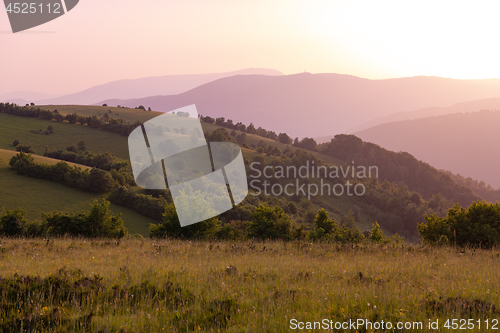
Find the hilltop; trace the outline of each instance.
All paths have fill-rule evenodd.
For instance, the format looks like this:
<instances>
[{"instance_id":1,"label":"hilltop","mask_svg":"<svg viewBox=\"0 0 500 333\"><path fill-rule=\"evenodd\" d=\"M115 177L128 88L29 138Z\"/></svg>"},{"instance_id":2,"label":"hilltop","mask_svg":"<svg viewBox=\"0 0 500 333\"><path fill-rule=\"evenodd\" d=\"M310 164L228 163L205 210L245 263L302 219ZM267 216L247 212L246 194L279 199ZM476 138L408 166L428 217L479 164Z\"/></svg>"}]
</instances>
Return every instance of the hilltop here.
<instances>
[{"instance_id":1,"label":"hilltop","mask_svg":"<svg viewBox=\"0 0 500 333\"><path fill-rule=\"evenodd\" d=\"M256 68L250 68L231 72L200 74L174 75L157 76L132 79L122 79L91 87L82 91L58 97L32 99L27 102L34 102L38 104L76 104L80 105L93 104L105 99L114 98L140 98L149 96L179 94L206 83L225 77L237 75L284 75L280 72L272 69ZM37 95L27 95L21 95L25 100L29 97Z\"/></svg>"},{"instance_id":2,"label":"hilltop","mask_svg":"<svg viewBox=\"0 0 500 333\"><path fill-rule=\"evenodd\" d=\"M244 75L222 78L177 95L154 96L136 99L107 99L95 104L120 105L129 107L146 106L158 111L170 111L186 105L196 104L199 114L229 118L237 122L270 128L277 132L285 132L294 137L316 137L346 133L350 128L374 119L398 112L411 111L428 107L444 107L457 103L480 99L497 97L500 90L500 80L459 80L436 77L413 77L378 80L371 80L348 75L334 74L320 74L301 73L301 74L276 76L256 75Z\"/></svg>"}]
</instances>

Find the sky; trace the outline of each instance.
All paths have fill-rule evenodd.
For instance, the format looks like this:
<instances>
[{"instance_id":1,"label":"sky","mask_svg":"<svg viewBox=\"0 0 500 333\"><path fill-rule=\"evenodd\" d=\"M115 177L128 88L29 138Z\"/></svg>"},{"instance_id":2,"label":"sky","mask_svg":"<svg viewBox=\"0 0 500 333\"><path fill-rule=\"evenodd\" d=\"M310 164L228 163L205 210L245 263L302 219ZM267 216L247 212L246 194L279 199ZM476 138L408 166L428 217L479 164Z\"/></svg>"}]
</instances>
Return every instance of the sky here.
<instances>
[{"instance_id":1,"label":"sky","mask_svg":"<svg viewBox=\"0 0 500 333\"><path fill-rule=\"evenodd\" d=\"M498 42L500 2L494 1L364 1L309 0L305 1L285 0L181 0L80 0L79 4L71 11L55 20L23 32L13 34L3 6L0 11L0 94L15 91L30 91L58 95L71 93L114 80L174 74L198 74L230 71L254 67L277 69L285 74L293 74L305 71L313 73L339 73L374 79L426 75L462 79L485 78L500 78L500 46Z\"/></svg>"}]
</instances>

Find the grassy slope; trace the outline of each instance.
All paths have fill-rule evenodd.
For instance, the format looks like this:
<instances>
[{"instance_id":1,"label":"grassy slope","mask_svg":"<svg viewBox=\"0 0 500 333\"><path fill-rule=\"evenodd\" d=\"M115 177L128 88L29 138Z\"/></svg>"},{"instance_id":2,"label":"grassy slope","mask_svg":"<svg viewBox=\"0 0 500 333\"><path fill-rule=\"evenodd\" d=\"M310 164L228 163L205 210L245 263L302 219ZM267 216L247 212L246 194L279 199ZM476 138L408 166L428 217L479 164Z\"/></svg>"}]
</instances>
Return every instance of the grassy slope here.
<instances>
[{"instance_id":1,"label":"grassy slope","mask_svg":"<svg viewBox=\"0 0 500 333\"><path fill-rule=\"evenodd\" d=\"M42 109L53 111L57 109L60 114L64 115L76 113L82 115L87 116L91 116L95 115L99 117L102 117L104 113L108 113L111 118L119 119L123 119L131 123L140 120L145 121L155 117L158 115L162 114L162 112L152 112L139 110L135 109L111 107L94 106L82 105L44 105L40 106L36 106Z\"/></svg>"},{"instance_id":2,"label":"grassy slope","mask_svg":"<svg viewBox=\"0 0 500 333\"><path fill-rule=\"evenodd\" d=\"M101 196L73 189L61 184L46 180L38 179L19 175L8 166L8 162L15 152L10 151L0 150L0 177L1 181L0 192L0 208L12 209L20 207L28 210L27 219L32 220L41 219L41 212L49 212L55 210L70 212L75 212L83 210L88 210L93 201L103 196ZM122 213L125 227L132 233L140 233L144 235L148 235L148 227L150 223L157 223L153 220L143 216L123 207L111 204L110 208L114 214ZM35 156L37 162L54 164L59 161L39 156Z\"/></svg>"},{"instance_id":3,"label":"grassy slope","mask_svg":"<svg viewBox=\"0 0 500 333\"><path fill-rule=\"evenodd\" d=\"M128 159L128 154L127 137L84 126L70 124L18 116L0 113L0 149L15 150L11 143L17 139L23 144L27 144L32 146L36 154L43 155L46 146L53 148L65 150L70 145L76 146L79 141L84 140L88 150L95 152L102 152L109 150L119 157ZM37 130L41 129L44 133L48 125L52 125L54 129L54 133L49 135L31 133L31 130Z\"/></svg>"},{"instance_id":4,"label":"grassy slope","mask_svg":"<svg viewBox=\"0 0 500 333\"><path fill-rule=\"evenodd\" d=\"M113 118L121 118L132 123L136 121L146 121L164 113L160 112L151 112L134 109L96 106L55 105L48 105L46 106L40 106L40 108L53 111L57 109L62 115L75 113L87 116L97 115L99 117L111 110L110 116ZM283 152L287 147L295 151L297 148L280 143L270 139L247 133L246 143L249 145L253 144L256 145L262 140L267 145L279 147ZM329 156L312 152L310 153L328 163L337 164L343 164L344 162ZM214 124L202 123L203 130L207 132L211 132L222 127ZM236 131L237 135L241 133L240 131ZM123 143L117 141L116 145ZM246 153L252 153L249 149ZM122 144L127 145L126 141ZM232 131L226 128L228 132Z\"/></svg>"},{"instance_id":5,"label":"grassy slope","mask_svg":"<svg viewBox=\"0 0 500 333\"><path fill-rule=\"evenodd\" d=\"M32 145L37 154L43 154L46 144L52 149L64 149L71 145L76 145L81 140L85 141L89 150L96 152L109 150L118 157L128 159L128 146L127 137L112 133L83 126L56 122L4 114L0 114L0 149L15 150L11 144L13 140L18 139L21 143ZM151 112L125 108L115 108L95 106L75 106L58 105L54 106L39 106L43 109L58 110L62 115L76 113L87 116L96 115L100 117L111 109L111 117L122 118L130 122L134 122L138 120L145 121L162 114L158 112ZM352 198L344 197L332 197L332 199L324 198L329 203L324 206L330 211L330 217L339 221L355 203ZM297 148L255 135L247 134L246 143L257 145L262 140L266 145L277 146L283 151L288 147L293 150ZM343 161L318 153L310 152L327 163L338 164L343 164ZM48 135L31 133L32 128L45 130L50 123L54 128L54 134ZM211 132L222 127L202 122L204 131ZM242 148L243 154L249 159L258 152L254 150ZM363 221L359 226L362 230L370 228L372 221ZM313 209L318 210L320 205L315 204ZM273 158L265 156L269 160Z\"/></svg>"}]
</instances>

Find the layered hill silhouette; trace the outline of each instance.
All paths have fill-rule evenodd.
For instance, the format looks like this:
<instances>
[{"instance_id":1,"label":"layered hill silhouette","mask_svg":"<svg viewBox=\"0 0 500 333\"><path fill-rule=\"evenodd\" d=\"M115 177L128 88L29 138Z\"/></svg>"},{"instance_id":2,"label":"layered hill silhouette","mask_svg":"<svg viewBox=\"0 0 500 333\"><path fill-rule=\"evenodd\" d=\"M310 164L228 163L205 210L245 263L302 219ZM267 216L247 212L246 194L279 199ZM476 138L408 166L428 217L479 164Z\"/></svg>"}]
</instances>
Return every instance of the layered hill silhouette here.
<instances>
[{"instance_id":1,"label":"layered hill silhouette","mask_svg":"<svg viewBox=\"0 0 500 333\"><path fill-rule=\"evenodd\" d=\"M86 105L96 103L104 99L115 98L140 98L155 95L163 95L178 94L189 90L206 83L225 77L236 75L249 75L253 74L266 75L284 75L280 72L272 69L253 68L229 72L204 74L178 75L170 75L140 78L138 79L126 79L114 81L100 85L94 86L85 90L75 93L54 98L47 98L35 100L36 104L57 104Z\"/></svg>"},{"instance_id":2,"label":"layered hill silhouette","mask_svg":"<svg viewBox=\"0 0 500 333\"><path fill-rule=\"evenodd\" d=\"M484 99L454 104L454 105L446 107L435 107L425 108L408 112L400 112L384 117L378 118L360 125L354 127L349 130L349 134L373 127L380 124L397 121L410 120L433 116L437 116L449 114L468 112L475 112L481 110L500 110L500 98L487 98L489 99Z\"/></svg>"},{"instance_id":3,"label":"layered hill silhouette","mask_svg":"<svg viewBox=\"0 0 500 333\"><path fill-rule=\"evenodd\" d=\"M462 102L500 96L500 79L476 80L459 80L436 77L414 77L379 80L370 80L348 75L332 74L316 74L302 73L293 75L279 76L251 75L228 77L211 82L177 95L162 95L136 99L107 99L100 102L113 106L120 105L129 107L146 106L158 111L170 111L183 106L196 104L199 113L219 117L223 117L247 124L253 123L257 126L299 137L315 137L346 133L348 129L371 120L399 112L410 111L430 107L443 107Z\"/></svg>"},{"instance_id":4,"label":"layered hill silhouette","mask_svg":"<svg viewBox=\"0 0 500 333\"><path fill-rule=\"evenodd\" d=\"M365 141L372 142L392 151L404 151L408 152L417 158L432 165L437 168L448 170L466 177L486 182L495 188L500 188L500 148L499 144L500 140L500 111L483 110L478 112L455 114L389 123L380 125L354 133L358 137Z\"/></svg>"},{"instance_id":5,"label":"layered hill silhouette","mask_svg":"<svg viewBox=\"0 0 500 333\"><path fill-rule=\"evenodd\" d=\"M15 103L19 105L22 105L33 102L37 100L52 98L56 97L55 96L42 93L27 91L12 91L12 92L0 94L0 102L6 102Z\"/></svg>"}]
</instances>

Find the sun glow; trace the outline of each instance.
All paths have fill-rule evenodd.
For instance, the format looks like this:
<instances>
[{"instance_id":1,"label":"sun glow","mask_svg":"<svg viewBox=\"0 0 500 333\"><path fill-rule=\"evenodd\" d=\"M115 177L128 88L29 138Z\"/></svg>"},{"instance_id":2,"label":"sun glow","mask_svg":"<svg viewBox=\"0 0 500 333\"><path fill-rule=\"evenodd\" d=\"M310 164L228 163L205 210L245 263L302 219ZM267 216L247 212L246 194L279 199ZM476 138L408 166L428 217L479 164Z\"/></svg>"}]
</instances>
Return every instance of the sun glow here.
<instances>
[{"instance_id":1,"label":"sun glow","mask_svg":"<svg viewBox=\"0 0 500 333\"><path fill-rule=\"evenodd\" d=\"M428 75L449 77L461 79L486 78L500 77L500 48L496 40L496 33L500 27L498 16L500 3L494 2L420 1L416 2L388 1L340 1L327 3L319 1L314 3L309 2L301 8L304 26L312 33L336 45L340 49L343 57L350 57L351 62L357 64L357 72L363 71L372 74L360 76L395 76Z\"/></svg>"}]
</instances>

